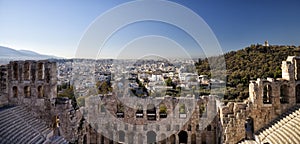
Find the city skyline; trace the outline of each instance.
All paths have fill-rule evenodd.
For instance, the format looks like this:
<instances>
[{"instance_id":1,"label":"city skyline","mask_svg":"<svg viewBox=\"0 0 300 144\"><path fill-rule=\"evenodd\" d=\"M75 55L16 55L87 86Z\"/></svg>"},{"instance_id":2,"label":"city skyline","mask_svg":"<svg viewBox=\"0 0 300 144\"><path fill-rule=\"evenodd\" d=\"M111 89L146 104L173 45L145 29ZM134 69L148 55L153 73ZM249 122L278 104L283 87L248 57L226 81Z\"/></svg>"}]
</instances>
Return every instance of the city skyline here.
<instances>
[{"instance_id":1,"label":"city skyline","mask_svg":"<svg viewBox=\"0 0 300 144\"><path fill-rule=\"evenodd\" d=\"M82 2L66 1L62 2L58 1L45 2L33 1L8 1L2 0L0 3L0 45L16 49L20 49L31 50L43 54L54 55L60 57L73 58L81 38L91 24L101 15L112 8L129 1L98 2L94 1ZM296 36L300 35L300 18L297 6L300 2L294 1L284 2L262 1L241 2L236 0L223 2L219 1L192 1L187 2L186 1L171 1L190 9L201 17L208 25L214 33L218 40L223 51L224 52L241 49L251 44L262 43L267 39L271 45L300 45L300 38ZM204 55L202 50L188 34L176 27L166 23L149 21L144 21L127 25L115 33L106 44L106 48L100 58L111 58L115 57L116 51L133 40L146 38L150 36L155 36L154 39L159 36L166 40L167 38L182 45L194 57ZM171 45L158 45L154 43L146 43L151 46L169 47ZM139 42L133 44L140 46ZM105 53L110 53L113 55L105 55ZM167 48L164 52L171 50Z\"/></svg>"}]
</instances>

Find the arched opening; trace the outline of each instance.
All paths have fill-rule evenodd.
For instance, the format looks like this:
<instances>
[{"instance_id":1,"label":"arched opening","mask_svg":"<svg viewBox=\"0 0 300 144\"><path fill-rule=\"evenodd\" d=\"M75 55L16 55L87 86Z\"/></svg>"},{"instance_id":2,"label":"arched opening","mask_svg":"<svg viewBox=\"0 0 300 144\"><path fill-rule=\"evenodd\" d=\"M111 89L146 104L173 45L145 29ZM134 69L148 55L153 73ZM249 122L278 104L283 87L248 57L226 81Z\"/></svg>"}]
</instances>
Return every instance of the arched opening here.
<instances>
[{"instance_id":1,"label":"arched opening","mask_svg":"<svg viewBox=\"0 0 300 144\"><path fill-rule=\"evenodd\" d=\"M102 134L101 137L101 144L104 144L105 138Z\"/></svg>"},{"instance_id":2,"label":"arched opening","mask_svg":"<svg viewBox=\"0 0 300 144\"><path fill-rule=\"evenodd\" d=\"M143 137L141 133L139 133L138 136L138 143L141 144L143 143Z\"/></svg>"},{"instance_id":3,"label":"arched opening","mask_svg":"<svg viewBox=\"0 0 300 144\"><path fill-rule=\"evenodd\" d=\"M180 131L178 135L179 139L179 143L187 143L188 141L188 135L186 131Z\"/></svg>"},{"instance_id":4,"label":"arched opening","mask_svg":"<svg viewBox=\"0 0 300 144\"><path fill-rule=\"evenodd\" d=\"M188 135L186 131L181 131L178 133L179 143L187 143L188 139Z\"/></svg>"},{"instance_id":5,"label":"arched opening","mask_svg":"<svg viewBox=\"0 0 300 144\"><path fill-rule=\"evenodd\" d=\"M156 142L156 133L154 131L150 131L148 132L147 133L147 144L155 144Z\"/></svg>"},{"instance_id":6,"label":"arched opening","mask_svg":"<svg viewBox=\"0 0 300 144\"><path fill-rule=\"evenodd\" d=\"M160 144L167 144L167 138L166 134L162 133L160 137Z\"/></svg>"},{"instance_id":7,"label":"arched opening","mask_svg":"<svg viewBox=\"0 0 300 144\"><path fill-rule=\"evenodd\" d=\"M13 78L14 80L18 80L18 63L14 63L13 66Z\"/></svg>"},{"instance_id":8,"label":"arched opening","mask_svg":"<svg viewBox=\"0 0 300 144\"><path fill-rule=\"evenodd\" d=\"M192 127L189 123L187 130L190 131L191 131Z\"/></svg>"},{"instance_id":9,"label":"arched opening","mask_svg":"<svg viewBox=\"0 0 300 144\"><path fill-rule=\"evenodd\" d=\"M25 80L29 80L30 78L30 66L28 62L26 62L24 63L23 72L23 79Z\"/></svg>"},{"instance_id":10,"label":"arched opening","mask_svg":"<svg viewBox=\"0 0 300 144\"><path fill-rule=\"evenodd\" d=\"M38 80L43 80L44 78L44 64L42 63L38 63L38 69L37 67L38 76Z\"/></svg>"},{"instance_id":11,"label":"arched opening","mask_svg":"<svg viewBox=\"0 0 300 144\"><path fill-rule=\"evenodd\" d=\"M167 108L165 104L160 104L159 111L160 118L167 118Z\"/></svg>"},{"instance_id":12,"label":"arched opening","mask_svg":"<svg viewBox=\"0 0 300 144\"><path fill-rule=\"evenodd\" d=\"M201 118L202 117L206 117L207 115L206 108L206 104L202 103L198 105L199 109L199 117Z\"/></svg>"},{"instance_id":13,"label":"arched opening","mask_svg":"<svg viewBox=\"0 0 300 144\"><path fill-rule=\"evenodd\" d=\"M13 96L14 98L18 97L18 90L17 86L14 86L12 90L13 92Z\"/></svg>"},{"instance_id":14,"label":"arched opening","mask_svg":"<svg viewBox=\"0 0 300 144\"><path fill-rule=\"evenodd\" d=\"M83 138L83 143L86 144L87 142L87 136L85 134Z\"/></svg>"},{"instance_id":15,"label":"arched opening","mask_svg":"<svg viewBox=\"0 0 300 144\"><path fill-rule=\"evenodd\" d=\"M200 131L200 128L198 123L196 126L196 131Z\"/></svg>"},{"instance_id":16,"label":"arched opening","mask_svg":"<svg viewBox=\"0 0 300 144\"><path fill-rule=\"evenodd\" d=\"M31 88L29 86L25 86L24 89L24 94L25 98L29 98L31 95Z\"/></svg>"},{"instance_id":17,"label":"arched opening","mask_svg":"<svg viewBox=\"0 0 300 144\"><path fill-rule=\"evenodd\" d=\"M252 118L250 117L246 119L245 124L245 129L246 133L245 136L246 134L245 138L249 140L254 139L253 133L254 131L254 123Z\"/></svg>"},{"instance_id":18,"label":"arched opening","mask_svg":"<svg viewBox=\"0 0 300 144\"><path fill-rule=\"evenodd\" d=\"M147 107L147 119L150 120L156 120L156 108L154 104L149 104Z\"/></svg>"},{"instance_id":19,"label":"arched opening","mask_svg":"<svg viewBox=\"0 0 300 144\"><path fill-rule=\"evenodd\" d=\"M125 132L123 131L119 131L118 133L119 139L118 140L119 142L124 143L125 141Z\"/></svg>"},{"instance_id":20,"label":"arched opening","mask_svg":"<svg viewBox=\"0 0 300 144\"><path fill-rule=\"evenodd\" d=\"M136 108L137 109L136 112L136 118L143 118L143 106L140 104L138 104Z\"/></svg>"},{"instance_id":21,"label":"arched opening","mask_svg":"<svg viewBox=\"0 0 300 144\"><path fill-rule=\"evenodd\" d=\"M208 125L207 127L207 131L211 131L211 125Z\"/></svg>"},{"instance_id":22,"label":"arched opening","mask_svg":"<svg viewBox=\"0 0 300 144\"><path fill-rule=\"evenodd\" d=\"M299 83L296 87L296 103L300 103L300 85Z\"/></svg>"},{"instance_id":23,"label":"arched opening","mask_svg":"<svg viewBox=\"0 0 300 144\"><path fill-rule=\"evenodd\" d=\"M201 135L201 144L206 144L206 134L203 132Z\"/></svg>"},{"instance_id":24,"label":"arched opening","mask_svg":"<svg viewBox=\"0 0 300 144\"><path fill-rule=\"evenodd\" d=\"M129 144L133 144L134 142L134 135L131 131L129 134L128 132L128 142Z\"/></svg>"},{"instance_id":25,"label":"arched opening","mask_svg":"<svg viewBox=\"0 0 300 144\"><path fill-rule=\"evenodd\" d=\"M117 114L116 112L117 118L124 118L124 106L121 104L117 104Z\"/></svg>"},{"instance_id":26,"label":"arched opening","mask_svg":"<svg viewBox=\"0 0 300 144\"><path fill-rule=\"evenodd\" d=\"M191 144L196 144L196 134L192 134L191 137Z\"/></svg>"},{"instance_id":27,"label":"arched opening","mask_svg":"<svg viewBox=\"0 0 300 144\"><path fill-rule=\"evenodd\" d=\"M169 131L171 130L171 125L169 124L166 125L166 130Z\"/></svg>"},{"instance_id":28,"label":"arched opening","mask_svg":"<svg viewBox=\"0 0 300 144\"><path fill-rule=\"evenodd\" d=\"M51 79L50 68L45 68L45 75L46 83L49 83Z\"/></svg>"},{"instance_id":29,"label":"arched opening","mask_svg":"<svg viewBox=\"0 0 300 144\"><path fill-rule=\"evenodd\" d=\"M186 118L186 109L185 104L180 104L179 107L179 118Z\"/></svg>"},{"instance_id":30,"label":"arched opening","mask_svg":"<svg viewBox=\"0 0 300 144\"><path fill-rule=\"evenodd\" d=\"M44 96L44 87L42 86L38 86L38 98L43 98Z\"/></svg>"},{"instance_id":31,"label":"arched opening","mask_svg":"<svg viewBox=\"0 0 300 144\"><path fill-rule=\"evenodd\" d=\"M101 104L100 109L101 113L105 113L106 112L106 108L105 108L104 104Z\"/></svg>"},{"instance_id":32,"label":"arched opening","mask_svg":"<svg viewBox=\"0 0 300 144\"><path fill-rule=\"evenodd\" d=\"M35 82L36 78L36 69L35 68L36 66L34 61L31 66L31 69L30 76L31 74L30 78L33 84ZM33 67L34 67L34 68L33 69Z\"/></svg>"},{"instance_id":33,"label":"arched opening","mask_svg":"<svg viewBox=\"0 0 300 144\"><path fill-rule=\"evenodd\" d=\"M289 103L289 99L288 94L289 93L288 90L288 86L284 84L285 85L281 85L280 90L280 103L283 104Z\"/></svg>"},{"instance_id":34,"label":"arched opening","mask_svg":"<svg viewBox=\"0 0 300 144\"><path fill-rule=\"evenodd\" d=\"M172 144L176 144L176 137L173 133L170 137L170 143Z\"/></svg>"},{"instance_id":35,"label":"arched opening","mask_svg":"<svg viewBox=\"0 0 300 144\"><path fill-rule=\"evenodd\" d=\"M265 85L263 89L263 103L266 104L270 104L273 102L271 101L272 95L272 87L269 85Z\"/></svg>"},{"instance_id":36,"label":"arched opening","mask_svg":"<svg viewBox=\"0 0 300 144\"><path fill-rule=\"evenodd\" d=\"M162 134L161 135L161 144L166 144L167 143L166 139L166 135L164 133Z\"/></svg>"}]
</instances>

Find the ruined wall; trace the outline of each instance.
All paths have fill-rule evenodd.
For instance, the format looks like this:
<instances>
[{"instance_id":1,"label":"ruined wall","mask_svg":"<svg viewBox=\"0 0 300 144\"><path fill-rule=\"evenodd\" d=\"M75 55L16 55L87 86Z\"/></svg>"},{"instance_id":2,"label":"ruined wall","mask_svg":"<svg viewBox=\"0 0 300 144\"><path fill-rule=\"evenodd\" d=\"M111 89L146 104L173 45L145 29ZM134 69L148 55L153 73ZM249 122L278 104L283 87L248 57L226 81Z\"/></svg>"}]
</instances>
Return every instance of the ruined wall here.
<instances>
[{"instance_id":1,"label":"ruined wall","mask_svg":"<svg viewBox=\"0 0 300 144\"><path fill-rule=\"evenodd\" d=\"M0 68L0 107L4 105L8 104L8 98L7 83L7 66L5 65L1 65Z\"/></svg>"},{"instance_id":2,"label":"ruined wall","mask_svg":"<svg viewBox=\"0 0 300 144\"><path fill-rule=\"evenodd\" d=\"M299 57L288 57L287 61L282 61L282 74L283 78L277 79L276 80L271 78L263 79L258 79L255 81L251 81L249 85L249 98L243 102L229 103L225 106L220 107L220 114L222 129L222 136L223 134L222 143L236 143L247 137L246 136L247 122L250 118L252 122L251 127L252 130L248 129L248 133L250 131L254 133L265 126L273 120L283 113L289 108L300 102L300 87L300 83L297 79L299 73L297 71L299 63Z\"/></svg>"},{"instance_id":3,"label":"ruined wall","mask_svg":"<svg viewBox=\"0 0 300 144\"><path fill-rule=\"evenodd\" d=\"M147 105L142 105L142 112L143 116L137 118L138 102L130 106L130 102L126 102L126 98L119 102L120 98L113 96L90 96L86 101L86 109L83 110L85 117L92 127L99 132L95 135L87 135L88 140L96 143L100 143L105 141L108 142L112 139L117 142L134 143L147 143L152 134L155 140L164 143L174 142L178 143L184 141L188 143L216 143L218 142L216 134L217 132L218 116L216 115L216 104L213 97L204 97L199 99L189 98L175 99L171 97L166 97L159 99L151 99L151 103L155 105L155 112L156 118L149 121L147 111ZM160 113L160 105L165 105L167 108L167 118L161 118ZM186 107L185 113L180 113L180 104L190 105L194 102L195 104L195 109ZM129 104L123 108L123 117L118 114L118 103ZM182 137L188 138L186 140Z\"/></svg>"},{"instance_id":4,"label":"ruined wall","mask_svg":"<svg viewBox=\"0 0 300 144\"><path fill-rule=\"evenodd\" d=\"M58 123L59 126L58 129L59 132L57 134L62 136L67 140L72 143L82 143L82 139L85 134L86 136L88 125L85 120L84 120L80 111L74 109L71 103L71 100L67 98L56 98L55 101L55 109L53 109L54 113L56 114L53 116L59 118Z\"/></svg>"},{"instance_id":5,"label":"ruined wall","mask_svg":"<svg viewBox=\"0 0 300 144\"><path fill-rule=\"evenodd\" d=\"M52 108L52 102L53 104L52 98L55 98L57 94L56 85L57 81L56 74L56 63L47 61L46 60L42 61L33 61L28 60L24 61L13 61L6 65L6 71L7 77L6 84L6 88L8 103L6 104L13 105L22 105L27 107L32 113L35 117L40 118L46 121L49 126L51 125L52 121L51 122Z\"/></svg>"}]
</instances>

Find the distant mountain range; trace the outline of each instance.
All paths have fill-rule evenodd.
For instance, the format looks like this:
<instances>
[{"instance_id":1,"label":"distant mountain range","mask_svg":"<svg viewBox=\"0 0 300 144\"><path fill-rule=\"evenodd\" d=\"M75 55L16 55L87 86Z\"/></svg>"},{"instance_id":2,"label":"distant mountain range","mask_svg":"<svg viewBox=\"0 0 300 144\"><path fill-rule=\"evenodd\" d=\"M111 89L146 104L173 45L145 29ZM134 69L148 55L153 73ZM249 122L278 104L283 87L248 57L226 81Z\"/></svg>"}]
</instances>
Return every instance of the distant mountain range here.
<instances>
[{"instance_id":1,"label":"distant mountain range","mask_svg":"<svg viewBox=\"0 0 300 144\"><path fill-rule=\"evenodd\" d=\"M8 61L21 60L38 60L51 59L55 59L59 57L53 56L40 54L32 51L26 50L16 50L11 48L0 46L0 64L6 64L10 62Z\"/></svg>"}]
</instances>

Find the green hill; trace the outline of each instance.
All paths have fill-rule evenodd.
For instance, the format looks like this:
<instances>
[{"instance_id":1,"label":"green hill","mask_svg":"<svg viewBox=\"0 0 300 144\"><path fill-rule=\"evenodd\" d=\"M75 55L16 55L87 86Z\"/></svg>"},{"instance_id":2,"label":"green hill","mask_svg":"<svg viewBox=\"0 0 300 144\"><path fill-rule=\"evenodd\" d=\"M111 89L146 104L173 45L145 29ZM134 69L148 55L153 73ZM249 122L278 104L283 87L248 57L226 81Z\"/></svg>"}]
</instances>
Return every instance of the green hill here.
<instances>
[{"instance_id":1,"label":"green hill","mask_svg":"<svg viewBox=\"0 0 300 144\"><path fill-rule=\"evenodd\" d=\"M241 50L229 52L223 55L225 59L226 63L227 75L227 89L224 98L226 100L240 100L244 99L248 97L248 85L250 80L255 80L258 78L266 78L268 77L277 78L281 77L281 64L283 60L286 60L287 56L291 56L294 55L294 50L300 47L292 46L279 46L275 45L269 46L265 46L257 44L258 45L252 45ZM207 58L205 59L201 59L195 64L198 74L203 74L210 75L209 65Z\"/></svg>"}]
</instances>

